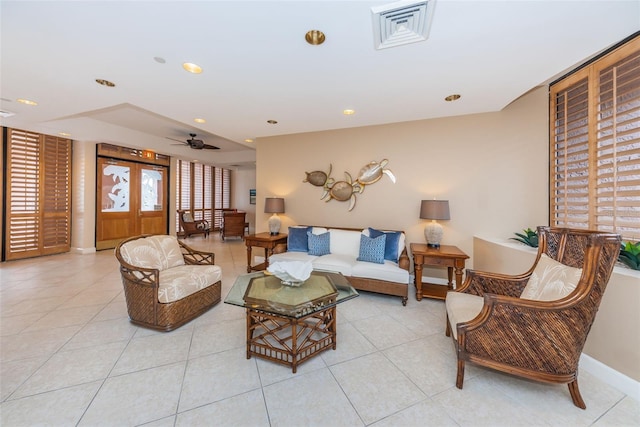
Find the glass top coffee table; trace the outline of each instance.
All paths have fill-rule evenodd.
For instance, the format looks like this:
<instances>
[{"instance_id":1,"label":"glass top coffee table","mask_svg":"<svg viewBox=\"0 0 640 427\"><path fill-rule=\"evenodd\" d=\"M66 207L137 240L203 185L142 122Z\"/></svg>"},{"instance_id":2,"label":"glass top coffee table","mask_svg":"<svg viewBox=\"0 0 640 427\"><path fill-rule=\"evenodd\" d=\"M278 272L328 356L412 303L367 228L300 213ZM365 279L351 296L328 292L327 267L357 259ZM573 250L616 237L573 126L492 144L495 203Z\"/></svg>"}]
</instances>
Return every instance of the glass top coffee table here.
<instances>
[{"instance_id":1,"label":"glass top coffee table","mask_svg":"<svg viewBox=\"0 0 640 427\"><path fill-rule=\"evenodd\" d=\"M300 286L286 286L276 277L262 271L255 273L239 276L223 302L245 308L247 319L247 359L254 356L290 366L295 374L299 364L329 348L336 348L337 329L336 324L336 305L359 295L342 274L328 271L314 270L309 278Z\"/></svg>"}]
</instances>

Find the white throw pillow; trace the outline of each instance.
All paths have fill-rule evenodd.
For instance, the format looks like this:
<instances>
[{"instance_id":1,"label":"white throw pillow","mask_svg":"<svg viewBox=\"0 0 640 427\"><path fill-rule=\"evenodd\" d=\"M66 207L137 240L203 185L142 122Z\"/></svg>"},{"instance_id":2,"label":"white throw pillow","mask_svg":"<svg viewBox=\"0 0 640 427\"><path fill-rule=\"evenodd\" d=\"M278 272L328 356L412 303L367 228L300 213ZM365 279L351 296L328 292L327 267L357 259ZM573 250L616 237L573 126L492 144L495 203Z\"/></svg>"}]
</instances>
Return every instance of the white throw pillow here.
<instances>
[{"instance_id":1,"label":"white throw pillow","mask_svg":"<svg viewBox=\"0 0 640 427\"><path fill-rule=\"evenodd\" d=\"M542 301L548 301L557 300L565 297L571 293L576 287L582 275L582 269L568 266L556 261L544 254L543 253L528 282L520 298Z\"/></svg>"}]
</instances>

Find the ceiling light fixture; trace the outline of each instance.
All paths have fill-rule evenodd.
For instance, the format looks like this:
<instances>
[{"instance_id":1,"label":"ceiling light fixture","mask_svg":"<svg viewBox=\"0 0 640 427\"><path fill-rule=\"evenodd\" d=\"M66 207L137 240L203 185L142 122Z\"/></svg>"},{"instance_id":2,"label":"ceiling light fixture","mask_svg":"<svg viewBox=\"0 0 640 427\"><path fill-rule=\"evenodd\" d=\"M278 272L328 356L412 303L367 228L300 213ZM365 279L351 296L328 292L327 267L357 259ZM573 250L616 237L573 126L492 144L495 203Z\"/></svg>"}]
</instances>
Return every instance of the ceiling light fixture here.
<instances>
[{"instance_id":1,"label":"ceiling light fixture","mask_svg":"<svg viewBox=\"0 0 640 427\"><path fill-rule=\"evenodd\" d=\"M206 123L206 120L202 118L196 118L195 117L194 122L199 123Z\"/></svg>"},{"instance_id":2,"label":"ceiling light fixture","mask_svg":"<svg viewBox=\"0 0 640 427\"><path fill-rule=\"evenodd\" d=\"M461 98L461 95L457 94L453 94L444 98L444 100L450 102L455 101Z\"/></svg>"},{"instance_id":3,"label":"ceiling light fixture","mask_svg":"<svg viewBox=\"0 0 640 427\"><path fill-rule=\"evenodd\" d=\"M39 104L36 102L31 100L20 98L19 99L18 97L17 102L27 105L32 106L36 106Z\"/></svg>"},{"instance_id":4,"label":"ceiling light fixture","mask_svg":"<svg viewBox=\"0 0 640 427\"><path fill-rule=\"evenodd\" d=\"M199 74L203 71L201 67L196 64L187 62L186 62L181 66L187 71L194 74Z\"/></svg>"},{"instance_id":5,"label":"ceiling light fixture","mask_svg":"<svg viewBox=\"0 0 640 427\"><path fill-rule=\"evenodd\" d=\"M322 31L316 30L309 30L305 35L305 39L309 44L314 45L319 45L325 42L325 35Z\"/></svg>"},{"instance_id":6,"label":"ceiling light fixture","mask_svg":"<svg viewBox=\"0 0 640 427\"><path fill-rule=\"evenodd\" d=\"M115 87L115 85L114 83L104 79L95 79L96 82L101 85L109 87Z\"/></svg>"},{"instance_id":7,"label":"ceiling light fixture","mask_svg":"<svg viewBox=\"0 0 640 427\"><path fill-rule=\"evenodd\" d=\"M343 114L346 115L353 115L355 114L355 110L351 109L345 109L344 111L343 109Z\"/></svg>"},{"instance_id":8,"label":"ceiling light fixture","mask_svg":"<svg viewBox=\"0 0 640 427\"><path fill-rule=\"evenodd\" d=\"M248 138L244 140L244 141L248 143L252 143L255 141L252 139Z\"/></svg>"},{"instance_id":9,"label":"ceiling light fixture","mask_svg":"<svg viewBox=\"0 0 640 427\"><path fill-rule=\"evenodd\" d=\"M267 120L267 123L270 124L274 125L278 123L276 120Z\"/></svg>"},{"instance_id":10,"label":"ceiling light fixture","mask_svg":"<svg viewBox=\"0 0 640 427\"><path fill-rule=\"evenodd\" d=\"M58 134L61 136L67 137L71 136L71 134L67 132L59 132Z\"/></svg>"}]
</instances>

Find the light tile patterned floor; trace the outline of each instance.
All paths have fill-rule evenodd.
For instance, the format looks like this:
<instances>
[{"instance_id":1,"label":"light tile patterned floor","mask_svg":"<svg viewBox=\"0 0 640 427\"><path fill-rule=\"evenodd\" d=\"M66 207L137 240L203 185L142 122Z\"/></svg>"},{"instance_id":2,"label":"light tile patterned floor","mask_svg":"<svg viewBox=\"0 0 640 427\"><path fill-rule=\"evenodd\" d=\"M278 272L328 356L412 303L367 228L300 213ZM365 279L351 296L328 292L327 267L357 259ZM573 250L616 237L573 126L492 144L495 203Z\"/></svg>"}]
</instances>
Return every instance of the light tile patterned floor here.
<instances>
[{"instance_id":1,"label":"light tile patterned floor","mask_svg":"<svg viewBox=\"0 0 640 427\"><path fill-rule=\"evenodd\" d=\"M456 366L452 342L444 336L444 311L442 301L424 300L418 303L411 293L408 305L403 307L399 299L367 293L338 307L338 346L301 365L295 375L286 367L254 358L245 360L245 322L243 309L221 303L204 315L173 332L163 333L136 327L128 321L120 276L112 250L90 255L66 254L0 264L0 290L1 422L2 426L137 426L414 426L640 426L640 403L582 371L579 380L587 411L573 406L566 386L535 383L468 365L463 390L454 388ZM246 271L246 249L242 240L232 238L223 244L217 236L187 238L188 245L216 252L216 263L223 267L223 299L238 275Z\"/></svg>"}]
</instances>

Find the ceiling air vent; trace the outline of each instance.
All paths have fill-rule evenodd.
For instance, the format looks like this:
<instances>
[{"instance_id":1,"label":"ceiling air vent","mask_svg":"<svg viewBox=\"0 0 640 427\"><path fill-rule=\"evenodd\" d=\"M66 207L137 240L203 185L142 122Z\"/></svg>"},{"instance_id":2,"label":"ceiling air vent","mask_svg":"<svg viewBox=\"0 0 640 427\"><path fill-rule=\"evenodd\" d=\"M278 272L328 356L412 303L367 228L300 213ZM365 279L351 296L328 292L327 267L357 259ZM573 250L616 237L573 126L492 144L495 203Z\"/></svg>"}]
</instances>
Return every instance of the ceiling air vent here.
<instances>
[{"instance_id":1,"label":"ceiling air vent","mask_svg":"<svg viewBox=\"0 0 640 427\"><path fill-rule=\"evenodd\" d=\"M433 11L436 0L429 0L420 2L410 1L400 1L381 6L371 7L372 15L374 35L374 45L376 49L382 49L425 40L428 38L430 28L433 15Z\"/></svg>"}]
</instances>

